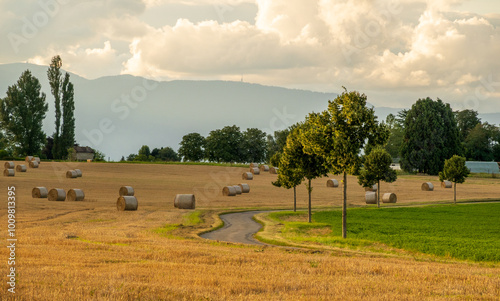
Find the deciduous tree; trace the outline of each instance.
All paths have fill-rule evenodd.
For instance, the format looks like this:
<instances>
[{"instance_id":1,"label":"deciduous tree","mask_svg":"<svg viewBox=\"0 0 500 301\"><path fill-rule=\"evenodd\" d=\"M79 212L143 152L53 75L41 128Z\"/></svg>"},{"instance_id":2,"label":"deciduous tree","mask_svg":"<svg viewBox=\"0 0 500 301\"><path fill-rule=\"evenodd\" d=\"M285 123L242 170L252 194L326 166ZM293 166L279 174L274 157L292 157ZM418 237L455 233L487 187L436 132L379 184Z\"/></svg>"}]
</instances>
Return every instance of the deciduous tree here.
<instances>
[{"instance_id":1,"label":"deciduous tree","mask_svg":"<svg viewBox=\"0 0 500 301\"><path fill-rule=\"evenodd\" d=\"M205 145L205 138L201 134L197 133L190 133L183 136L182 140L180 143L180 147L178 151L179 156L181 156L184 161L190 161L197 162L203 160L205 153L204 149Z\"/></svg>"},{"instance_id":2,"label":"deciduous tree","mask_svg":"<svg viewBox=\"0 0 500 301\"><path fill-rule=\"evenodd\" d=\"M465 161L466 163L466 158L456 155L445 161L443 171L439 173L439 177L440 181L448 180L454 183L454 202L456 205L456 183L464 183L466 179L470 173L470 170L466 166Z\"/></svg>"}]
</instances>

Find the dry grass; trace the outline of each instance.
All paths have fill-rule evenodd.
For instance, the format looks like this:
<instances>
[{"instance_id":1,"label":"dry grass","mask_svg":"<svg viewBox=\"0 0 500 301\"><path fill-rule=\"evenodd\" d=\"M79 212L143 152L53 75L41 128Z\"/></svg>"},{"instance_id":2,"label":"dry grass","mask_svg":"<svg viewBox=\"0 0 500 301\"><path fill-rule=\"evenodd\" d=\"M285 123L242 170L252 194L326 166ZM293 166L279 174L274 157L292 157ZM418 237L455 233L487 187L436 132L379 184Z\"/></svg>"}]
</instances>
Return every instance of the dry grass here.
<instances>
[{"instance_id":1,"label":"dry grass","mask_svg":"<svg viewBox=\"0 0 500 301\"><path fill-rule=\"evenodd\" d=\"M95 163L51 163L43 162L38 169L29 169L27 173L2 181L2 190L6 199L6 185L16 185L18 246L16 250L18 275L16 300L289 300L348 300L382 299L386 300L461 299L497 300L500 290L500 267L463 263L443 263L371 254L358 254L341 250L317 251L234 245L202 240L192 234L217 223L212 214L223 209L248 208L289 208L293 201L293 191L276 188L269 183L277 176L268 174L256 175L252 183L252 193L230 198L222 197L222 187L239 181L244 168L201 166L101 164ZM392 184L381 184L382 192L398 193L398 204L443 200L452 201L451 191L436 187L432 193L419 190L421 183L430 180L438 184L437 177L403 177ZM499 179L471 179L457 188L458 198L495 198L500 191ZM86 193L84 202L52 202L31 197L32 187L81 188ZM202 224L181 226L191 211L174 209L172 199L178 194L196 194L197 208L203 208ZM326 179L314 180L313 206L336 206L341 204L341 189L326 188ZM133 185L140 204L138 211L116 211L117 192L122 185ZM351 206L364 205L364 189L350 176L348 201ZM64 170L80 168L86 176L77 180L64 178ZM304 208L307 203L306 188L302 185L298 189L298 205ZM6 202L2 202L0 214L1 225L6 229L7 211ZM0 258L8 259L4 238L0 246ZM5 282L1 287L0 300L8 299ZM165 228L164 236L151 229Z\"/></svg>"}]
</instances>

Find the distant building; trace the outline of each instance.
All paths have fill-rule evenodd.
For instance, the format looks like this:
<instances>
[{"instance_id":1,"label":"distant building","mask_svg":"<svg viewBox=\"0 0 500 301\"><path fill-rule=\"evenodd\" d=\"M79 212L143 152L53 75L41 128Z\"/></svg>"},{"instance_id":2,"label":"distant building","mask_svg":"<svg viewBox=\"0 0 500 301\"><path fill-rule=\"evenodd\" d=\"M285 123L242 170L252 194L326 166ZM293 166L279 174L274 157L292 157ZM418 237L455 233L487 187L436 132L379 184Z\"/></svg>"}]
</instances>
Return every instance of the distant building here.
<instances>
[{"instance_id":1,"label":"distant building","mask_svg":"<svg viewBox=\"0 0 500 301\"><path fill-rule=\"evenodd\" d=\"M486 173L493 174L491 173L499 174L500 172L499 166L497 162L493 162L473 161L466 161L466 165L472 173Z\"/></svg>"},{"instance_id":2,"label":"distant building","mask_svg":"<svg viewBox=\"0 0 500 301\"><path fill-rule=\"evenodd\" d=\"M76 158L73 158L77 161L82 161L93 160L95 151L92 148L88 147L74 146L75 154Z\"/></svg>"}]
</instances>

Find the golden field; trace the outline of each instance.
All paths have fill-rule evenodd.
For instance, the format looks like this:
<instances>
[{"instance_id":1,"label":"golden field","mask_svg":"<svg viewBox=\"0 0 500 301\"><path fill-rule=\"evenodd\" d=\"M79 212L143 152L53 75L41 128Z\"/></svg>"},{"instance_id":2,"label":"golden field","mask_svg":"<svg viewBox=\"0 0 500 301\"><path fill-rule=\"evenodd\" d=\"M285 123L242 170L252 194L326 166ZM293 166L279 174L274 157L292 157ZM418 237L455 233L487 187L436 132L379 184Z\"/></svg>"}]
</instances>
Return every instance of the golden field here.
<instances>
[{"instance_id":1,"label":"golden field","mask_svg":"<svg viewBox=\"0 0 500 301\"><path fill-rule=\"evenodd\" d=\"M18 273L15 297L8 293L6 281L1 285L0 300L291 300L449 300L473 299L497 300L500 293L500 265L415 258L407 255L370 254L346 250L320 250L249 246L208 241L194 235L217 224L215 213L246 208L292 208L293 191L274 187L270 184L277 176L264 173L247 182L251 187L250 193L234 197L222 197L222 186L246 182L240 178L246 168L190 165L79 163L56 163L42 162L40 168L17 174L14 178L1 177L2 204L0 211L2 235L0 257L7 272L7 187L14 185L16 189L16 269ZM395 192L398 197L398 204L413 204L453 200L453 190L441 188L435 176L404 176L391 184L382 183L382 192ZM469 178L466 183L458 186L458 199L495 199L500 195L500 179L486 178ZM66 189L77 188L85 190L84 202L50 202L46 199L31 199L31 190L37 186ZM320 208L340 206L342 197L340 188L327 188L324 178L313 181L313 207ZM173 199L177 193L195 193L202 220L200 224L192 224L185 218L193 211L173 209ZM115 209L119 188L124 185L133 186L139 203L138 211L120 212ZM348 177L348 202L350 206L364 206L364 190L353 177ZM298 189L298 207L307 207L306 187L302 184ZM84 177L75 179L65 179L65 171L80 168ZM433 192L422 192L419 185L430 180L436 186ZM180 224L180 228L169 232L169 226L175 228Z\"/></svg>"}]
</instances>

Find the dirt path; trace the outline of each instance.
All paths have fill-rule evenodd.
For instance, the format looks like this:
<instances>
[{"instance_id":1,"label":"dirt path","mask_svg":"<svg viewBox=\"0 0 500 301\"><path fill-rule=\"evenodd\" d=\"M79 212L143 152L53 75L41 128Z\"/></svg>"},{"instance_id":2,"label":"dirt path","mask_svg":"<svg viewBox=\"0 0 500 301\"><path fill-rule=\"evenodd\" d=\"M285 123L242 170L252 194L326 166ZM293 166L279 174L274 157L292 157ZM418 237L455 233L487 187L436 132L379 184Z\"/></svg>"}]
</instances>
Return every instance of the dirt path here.
<instances>
[{"instance_id":1,"label":"dirt path","mask_svg":"<svg viewBox=\"0 0 500 301\"><path fill-rule=\"evenodd\" d=\"M220 215L220 217L224 223L224 227L215 231L209 232L201 235L201 237L208 239L222 241L240 243L259 245L265 245L264 243L260 242L253 238L253 235L259 231L263 227L252 219L254 215L265 211L250 211L246 212L234 213Z\"/></svg>"}]
</instances>

